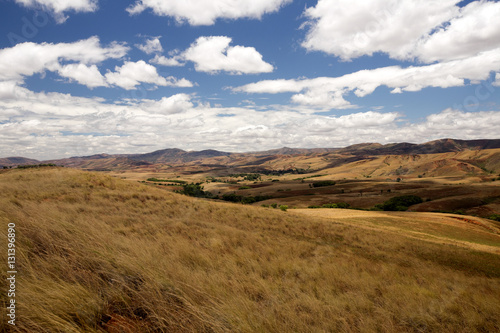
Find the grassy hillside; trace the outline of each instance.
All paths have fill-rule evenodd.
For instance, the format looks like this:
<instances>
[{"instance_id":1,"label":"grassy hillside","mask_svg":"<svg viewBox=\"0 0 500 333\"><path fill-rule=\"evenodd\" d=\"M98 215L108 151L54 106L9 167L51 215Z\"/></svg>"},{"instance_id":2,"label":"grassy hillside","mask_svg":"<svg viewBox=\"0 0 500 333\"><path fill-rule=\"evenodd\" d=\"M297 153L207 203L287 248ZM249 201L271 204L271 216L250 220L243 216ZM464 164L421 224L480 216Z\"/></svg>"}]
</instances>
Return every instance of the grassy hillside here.
<instances>
[{"instance_id":1,"label":"grassy hillside","mask_svg":"<svg viewBox=\"0 0 500 333\"><path fill-rule=\"evenodd\" d=\"M7 326L5 313L0 316L2 331L23 332L380 332L492 332L500 330L500 256L494 252L420 238L388 227L395 222L372 221L368 229L366 223L332 217L328 219L269 209L199 200L104 175L61 168L12 170L0 173L0 219L4 234L10 221L17 225L18 319L15 329ZM498 248L494 231L487 233L474 232L474 242ZM452 239L457 236L452 230L465 232L451 223L440 237ZM416 213L411 230L418 230L418 213ZM5 311L7 296L3 292L0 301ZM0 248L7 249L6 238L2 236ZM6 281L6 272L2 269L2 281Z\"/></svg>"}]
</instances>

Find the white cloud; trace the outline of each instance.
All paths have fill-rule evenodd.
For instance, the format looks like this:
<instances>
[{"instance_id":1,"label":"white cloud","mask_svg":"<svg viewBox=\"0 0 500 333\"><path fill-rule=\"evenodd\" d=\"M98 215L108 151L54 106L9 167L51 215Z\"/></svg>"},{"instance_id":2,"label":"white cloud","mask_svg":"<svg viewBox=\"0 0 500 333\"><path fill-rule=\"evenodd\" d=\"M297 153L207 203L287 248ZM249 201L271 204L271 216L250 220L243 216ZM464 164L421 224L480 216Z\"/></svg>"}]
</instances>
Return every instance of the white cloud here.
<instances>
[{"instance_id":1,"label":"white cloud","mask_svg":"<svg viewBox=\"0 0 500 333\"><path fill-rule=\"evenodd\" d=\"M164 56L157 55L149 62L160 65L165 66L177 67L184 66L185 64L181 58L177 56L171 57L173 58L168 58Z\"/></svg>"},{"instance_id":2,"label":"white cloud","mask_svg":"<svg viewBox=\"0 0 500 333\"><path fill-rule=\"evenodd\" d=\"M420 123L405 123L402 115L395 112L368 111L339 116L328 116L299 112L289 107L270 108L264 112L249 106L242 108L213 107L206 103L199 103L194 95L178 94L156 100L132 100L126 105L107 102L103 99L75 97L68 94L52 93L34 93L13 83L0 82L0 157L21 156L43 159L93 154L105 152L112 153L130 153L147 152L170 147L199 150L211 148L228 151L250 151L270 149L282 146L303 147L340 147L363 142L423 142L445 137L472 139L497 137L500 124L500 112L489 111L477 112L465 112L449 109L439 113L430 115ZM220 114L231 115L221 118Z\"/></svg>"},{"instance_id":3,"label":"white cloud","mask_svg":"<svg viewBox=\"0 0 500 333\"><path fill-rule=\"evenodd\" d=\"M259 19L265 14L278 11L283 6L293 0L213 0L209 1L205 0L193 0L189 1L181 0L171 0L167 1L155 0L140 0L126 9L131 14L138 14L147 9L151 9L156 15L163 16L170 16L175 18L177 22L182 23L187 22L191 25L213 25L218 18L231 19L248 18Z\"/></svg>"},{"instance_id":4,"label":"white cloud","mask_svg":"<svg viewBox=\"0 0 500 333\"><path fill-rule=\"evenodd\" d=\"M191 96L187 94L178 94L168 97L164 97L160 100L156 101L152 100L141 100L141 107L146 110L153 113L160 114L172 114L185 112L187 110L191 109L195 106L191 101Z\"/></svg>"},{"instance_id":5,"label":"white cloud","mask_svg":"<svg viewBox=\"0 0 500 333\"><path fill-rule=\"evenodd\" d=\"M88 66L81 64L69 64L61 67L58 71L59 75L76 81L81 84L85 85L90 88L93 88L103 86L107 86L106 80L101 74L96 65Z\"/></svg>"},{"instance_id":6,"label":"white cloud","mask_svg":"<svg viewBox=\"0 0 500 333\"><path fill-rule=\"evenodd\" d=\"M22 98L24 94L22 93L27 89L19 87L18 82L14 81L1 81L0 79L0 99L7 100L17 98Z\"/></svg>"},{"instance_id":7,"label":"white cloud","mask_svg":"<svg viewBox=\"0 0 500 333\"><path fill-rule=\"evenodd\" d=\"M416 48L415 54L420 60L425 62L444 61L455 59L461 59L473 56L480 52L495 49L500 43L500 2L483 1L477 2L471 3L462 9L459 15L451 20L447 26L441 28L436 32L420 41Z\"/></svg>"},{"instance_id":8,"label":"white cloud","mask_svg":"<svg viewBox=\"0 0 500 333\"><path fill-rule=\"evenodd\" d=\"M46 43L38 44L29 42L18 44L13 47L0 50L0 82L9 82L10 87L13 84L19 85L23 83L25 78L35 74L50 71L56 72L62 77L70 79L91 88L113 85L129 90L142 83L147 83L160 86L183 87L192 87L193 83L184 78L180 79L171 76L163 77L158 74L155 67L146 63L142 60L135 62L125 62L123 66L115 68L115 72L108 72L104 77L96 65L106 60L123 58L129 50L128 46L115 42L111 43L108 47L102 47L98 37L94 37L72 43L62 43L56 44Z\"/></svg>"},{"instance_id":9,"label":"white cloud","mask_svg":"<svg viewBox=\"0 0 500 333\"><path fill-rule=\"evenodd\" d=\"M392 93L410 92L419 91L427 87L439 87L443 88L463 86L466 79L473 81L487 80L491 71L500 71L500 47L466 59L457 60L425 66L413 66L405 68L394 66L356 72L339 77L322 77L311 79L283 80L267 80L249 84L232 89L237 92L258 93L296 93L292 97L292 101L299 104L327 108L335 108L340 109L353 107L345 98L349 93L353 93L360 98L373 93L377 87L384 86L393 89Z\"/></svg>"},{"instance_id":10,"label":"white cloud","mask_svg":"<svg viewBox=\"0 0 500 333\"><path fill-rule=\"evenodd\" d=\"M190 81L183 79L179 80L173 77L169 77L165 78L159 75L155 67L146 63L142 60L135 62L125 62L123 66L119 67L115 67L115 72L108 72L105 76L108 83L115 85L127 90L135 89L136 86L141 84L141 82L161 86L192 87L193 85Z\"/></svg>"},{"instance_id":11,"label":"white cloud","mask_svg":"<svg viewBox=\"0 0 500 333\"><path fill-rule=\"evenodd\" d=\"M263 61L262 56L255 48L242 46L230 46L232 39L225 36L210 36L206 37L200 37L183 52L175 55L171 58L161 57L155 57L151 62L168 66L180 66L184 65L186 61L194 62L196 71L205 72L214 74L221 71L227 72L233 74L252 74L272 72L274 69L272 65Z\"/></svg>"},{"instance_id":12,"label":"white cloud","mask_svg":"<svg viewBox=\"0 0 500 333\"><path fill-rule=\"evenodd\" d=\"M305 14L309 19L309 30L303 46L309 50L323 51L340 57L347 60L365 55L371 55L376 52L385 52L396 58L405 58L412 50L415 43L420 39L423 34L429 33L432 29L449 20L457 13L455 5L459 0L446 0L442 1L426 0L419 1L409 0L375 0L371 1L357 0L319 0L316 6L306 9Z\"/></svg>"},{"instance_id":13,"label":"white cloud","mask_svg":"<svg viewBox=\"0 0 500 333\"><path fill-rule=\"evenodd\" d=\"M140 45L136 45L136 47L147 54L158 53L159 53L163 52L163 48L158 37L156 37L146 40L145 44Z\"/></svg>"},{"instance_id":14,"label":"white cloud","mask_svg":"<svg viewBox=\"0 0 500 333\"><path fill-rule=\"evenodd\" d=\"M94 36L87 39L78 41L73 43L57 43L59 44L46 43L38 44L29 42L18 44L13 47L0 50L0 81L14 80L22 83L25 77L44 72L45 70L54 71L60 70L63 62L71 61L84 64L96 64L108 59L116 59L121 58L128 52L129 48L123 44L117 43L112 43L107 47L101 47L99 38Z\"/></svg>"},{"instance_id":15,"label":"white cloud","mask_svg":"<svg viewBox=\"0 0 500 333\"><path fill-rule=\"evenodd\" d=\"M422 62L446 61L470 57L497 48L500 41L500 1L474 1L462 8L458 7L459 0L445 0L441 1L427 0L418 1L408 0L375 0L367 2L363 0L319 0L316 6L306 9L305 16L309 19L304 26L309 29L302 46L311 51L322 51L339 57L344 60L349 60L366 55L370 56L377 52L385 53L394 59L407 60L417 59Z\"/></svg>"},{"instance_id":16,"label":"white cloud","mask_svg":"<svg viewBox=\"0 0 500 333\"><path fill-rule=\"evenodd\" d=\"M97 6L98 0L33 0L14 0L18 3L31 8L41 8L45 10L53 13L58 23L62 23L66 21L67 17L64 13L69 11L80 12L93 12L97 10Z\"/></svg>"},{"instance_id":17,"label":"white cloud","mask_svg":"<svg viewBox=\"0 0 500 333\"><path fill-rule=\"evenodd\" d=\"M496 73L496 81L494 82L493 83L494 86L500 86L500 73Z\"/></svg>"}]
</instances>

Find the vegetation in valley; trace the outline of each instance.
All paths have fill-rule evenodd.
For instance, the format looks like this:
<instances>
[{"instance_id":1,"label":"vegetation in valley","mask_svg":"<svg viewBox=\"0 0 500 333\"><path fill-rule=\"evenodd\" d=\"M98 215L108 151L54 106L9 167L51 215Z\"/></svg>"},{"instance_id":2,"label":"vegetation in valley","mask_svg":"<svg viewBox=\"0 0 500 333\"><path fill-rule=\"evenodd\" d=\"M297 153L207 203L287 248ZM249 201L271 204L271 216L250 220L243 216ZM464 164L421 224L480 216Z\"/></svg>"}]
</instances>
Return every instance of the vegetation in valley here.
<instances>
[{"instance_id":1,"label":"vegetation in valley","mask_svg":"<svg viewBox=\"0 0 500 333\"><path fill-rule=\"evenodd\" d=\"M309 208L335 208L346 209L350 208L350 205L348 203L342 202L338 202L340 203L331 203L320 205L322 206L316 205L311 205L307 207Z\"/></svg>"},{"instance_id":2,"label":"vegetation in valley","mask_svg":"<svg viewBox=\"0 0 500 333\"><path fill-rule=\"evenodd\" d=\"M421 197L413 195L406 195L402 196L397 196L390 199L382 204L374 206L378 209L386 211L407 211L410 206L418 204L423 202L423 199Z\"/></svg>"},{"instance_id":3,"label":"vegetation in valley","mask_svg":"<svg viewBox=\"0 0 500 333\"><path fill-rule=\"evenodd\" d=\"M312 183L312 186L315 187L319 187L332 186L336 185L336 182L334 181L329 180L325 180L323 181L316 181Z\"/></svg>"},{"instance_id":4,"label":"vegetation in valley","mask_svg":"<svg viewBox=\"0 0 500 333\"><path fill-rule=\"evenodd\" d=\"M164 182L180 184L186 184L186 181L180 180L161 179L156 178L152 177L153 178L148 178L147 181L154 182Z\"/></svg>"}]
</instances>

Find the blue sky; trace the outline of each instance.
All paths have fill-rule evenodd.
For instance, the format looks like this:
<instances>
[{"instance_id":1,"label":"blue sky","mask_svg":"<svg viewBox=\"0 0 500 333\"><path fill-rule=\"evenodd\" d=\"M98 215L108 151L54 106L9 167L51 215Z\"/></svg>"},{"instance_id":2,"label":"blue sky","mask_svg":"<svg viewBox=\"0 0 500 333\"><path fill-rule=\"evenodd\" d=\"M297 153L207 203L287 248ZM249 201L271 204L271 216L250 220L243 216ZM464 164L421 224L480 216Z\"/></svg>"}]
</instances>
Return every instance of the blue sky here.
<instances>
[{"instance_id":1,"label":"blue sky","mask_svg":"<svg viewBox=\"0 0 500 333\"><path fill-rule=\"evenodd\" d=\"M299 0L168 0L113 1L109 0L2 0L0 9L0 157L21 156L44 159L103 153L139 153L174 147L189 150L214 149L229 151L254 151L282 147L340 147L363 142L422 142L449 137L461 139L498 138L500 123L500 1L330 0L309 1Z\"/></svg>"}]
</instances>

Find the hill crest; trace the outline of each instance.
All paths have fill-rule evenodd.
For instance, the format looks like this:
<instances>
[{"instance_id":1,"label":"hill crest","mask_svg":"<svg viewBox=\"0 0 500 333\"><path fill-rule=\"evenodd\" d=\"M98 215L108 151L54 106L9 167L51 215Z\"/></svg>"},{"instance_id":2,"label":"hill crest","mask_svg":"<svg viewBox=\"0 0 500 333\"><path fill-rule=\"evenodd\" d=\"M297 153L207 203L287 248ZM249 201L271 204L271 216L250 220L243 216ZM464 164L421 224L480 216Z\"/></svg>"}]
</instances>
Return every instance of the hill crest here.
<instances>
[{"instance_id":1,"label":"hill crest","mask_svg":"<svg viewBox=\"0 0 500 333\"><path fill-rule=\"evenodd\" d=\"M379 143L361 143L342 148L296 148L284 147L265 151L249 152L227 152L210 149L198 151L187 151L176 148L169 148L142 154L110 154L104 153L87 156L79 156L63 159L57 159L42 161L20 157L9 157L0 159L0 167L10 167L20 165L46 163L52 163L72 167L95 169L119 169L158 164L180 164L208 160L210 165L212 159L217 158L219 163L234 161L240 161L242 165L248 165L245 159L260 159L264 162L284 156L334 154L357 156L403 155L449 153L469 150L500 149L500 139L463 140L453 139L440 139L420 144L403 142L399 143L391 143L383 145Z\"/></svg>"}]
</instances>

